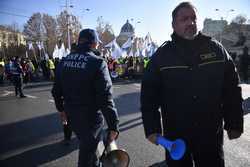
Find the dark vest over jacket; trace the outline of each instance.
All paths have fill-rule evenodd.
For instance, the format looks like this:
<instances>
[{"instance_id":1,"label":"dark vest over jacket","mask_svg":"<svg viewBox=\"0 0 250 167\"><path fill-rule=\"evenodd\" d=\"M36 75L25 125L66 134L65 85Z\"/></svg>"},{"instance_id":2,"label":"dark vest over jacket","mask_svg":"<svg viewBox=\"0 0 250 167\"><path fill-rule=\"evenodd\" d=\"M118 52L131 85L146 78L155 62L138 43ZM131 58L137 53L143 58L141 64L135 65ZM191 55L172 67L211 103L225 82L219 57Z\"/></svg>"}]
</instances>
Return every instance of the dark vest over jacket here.
<instances>
[{"instance_id":1,"label":"dark vest over jacket","mask_svg":"<svg viewBox=\"0 0 250 167\"><path fill-rule=\"evenodd\" d=\"M56 71L55 82L52 91L53 96L55 100L56 106L59 111L65 111L67 115L71 120L72 126L74 130L82 133L86 133L90 131L94 133L103 126L104 122L104 116L108 125L109 130L113 130L118 131L118 117L116 109L113 102L112 93L112 83L109 74L106 62L100 57L95 55L92 51L86 51L84 52L76 53L72 53L63 59L61 61L58 65Z\"/></svg>"}]
</instances>

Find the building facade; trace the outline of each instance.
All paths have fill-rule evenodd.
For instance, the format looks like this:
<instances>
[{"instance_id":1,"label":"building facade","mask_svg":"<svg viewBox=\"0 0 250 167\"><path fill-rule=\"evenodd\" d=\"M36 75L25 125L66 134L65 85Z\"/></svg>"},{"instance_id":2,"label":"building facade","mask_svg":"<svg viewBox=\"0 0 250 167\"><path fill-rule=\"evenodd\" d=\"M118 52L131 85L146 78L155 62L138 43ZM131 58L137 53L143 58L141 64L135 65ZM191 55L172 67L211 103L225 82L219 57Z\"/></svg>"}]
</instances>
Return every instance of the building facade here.
<instances>
[{"instance_id":1,"label":"building facade","mask_svg":"<svg viewBox=\"0 0 250 167\"><path fill-rule=\"evenodd\" d=\"M4 47L8 48L11 45L19 46L22 45L26 45L26 42L25 37L22 33L18 32L15 32L2 27L0 27L0 48Z\"/></svg>"},{"instance_id":2,"label":"building facade","mask_svg":"<svg viewBox=\"0 0 250 167\"><path fill-rule=\"evenodd\" d=\"M135 30L131 23L130 24L128 19L126 22L122 27L120 33L117 38L117 42L121 47L128 39L129 38L133 37L132 38L135 36Z\"/></svg>"},{"instance_id":3,"label":"building facade","mask_svg":"<svg viewBox=\"0 0 250 167\"><path fill-rule=\"evenodd\" d=\"M221 42L226 49L230 52L236 53L237 55L242 54L243 47L248 46L246 47L250 48L250 24L241 24L233 23L227 24L227 20L219 20L205 19L203 28L202 32L205 34L214 38Z\"/></svg>"},{"instance_id":4,"label":"building facade","mask_svg":"<svg viewBox=\"0 0 250 167\"><path fill-rule=\"evenodd\" d=\"M225 20L214 20L207 18L204 21L203 25L203 29L202 32L207 35L213 37L214 37L222 33L224 29L227 25L227 21Z\"/></svg>"}]
</instances>

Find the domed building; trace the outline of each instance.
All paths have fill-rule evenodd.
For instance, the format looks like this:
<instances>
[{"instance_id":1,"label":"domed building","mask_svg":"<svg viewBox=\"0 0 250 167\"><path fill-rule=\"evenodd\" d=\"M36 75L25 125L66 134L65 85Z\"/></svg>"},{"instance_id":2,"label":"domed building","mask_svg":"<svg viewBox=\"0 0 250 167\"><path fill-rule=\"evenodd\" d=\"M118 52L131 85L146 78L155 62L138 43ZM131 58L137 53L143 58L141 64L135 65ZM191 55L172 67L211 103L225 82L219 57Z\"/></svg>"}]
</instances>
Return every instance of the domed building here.
<instances>
[{"instance_id":1,"label":"domed building","mask_svg":"<svg viewBox=\"0 0 250 167\"><path fill-rule=\"evenodd\" d=\"M135 33L135 30L133 26L131 26L133 25L129 23L129 20L127 20L125 24L122 26L119 36L117 38L117 44L118 42L119 46L123 46L121 45L123 44L127 41L129 37L134 37Z\"/></svg>"}]
</instances>

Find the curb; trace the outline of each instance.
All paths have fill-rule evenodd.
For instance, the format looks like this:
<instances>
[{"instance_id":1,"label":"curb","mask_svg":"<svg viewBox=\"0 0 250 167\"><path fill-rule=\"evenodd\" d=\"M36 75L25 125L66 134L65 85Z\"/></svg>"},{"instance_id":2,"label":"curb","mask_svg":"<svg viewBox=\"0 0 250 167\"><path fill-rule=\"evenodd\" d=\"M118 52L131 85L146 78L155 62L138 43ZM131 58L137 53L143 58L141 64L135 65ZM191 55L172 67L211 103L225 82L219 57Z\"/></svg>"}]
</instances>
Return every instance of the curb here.
<instances>
[{"instance_id":1,"label":"curb","mask_svg":"<svg viewBox=\"0 0 250 167\"><path fill-rule=\"evenodd\" d=\"M33 88L44 86L49 86L53 85L53 82L43 82L39 83L34 83L28 84L23 87L24 89Z\"/></svg>"}]
</instances>

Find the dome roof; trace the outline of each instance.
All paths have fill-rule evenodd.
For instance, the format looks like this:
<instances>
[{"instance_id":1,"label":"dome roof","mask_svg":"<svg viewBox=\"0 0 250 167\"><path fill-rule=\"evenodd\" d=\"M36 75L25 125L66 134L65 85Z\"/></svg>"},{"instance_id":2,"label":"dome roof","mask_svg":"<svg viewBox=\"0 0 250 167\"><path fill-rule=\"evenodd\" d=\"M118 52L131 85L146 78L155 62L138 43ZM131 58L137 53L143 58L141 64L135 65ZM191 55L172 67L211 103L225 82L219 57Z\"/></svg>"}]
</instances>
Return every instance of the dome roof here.
<instances>
[{"instance_id":1,"label":"dome roof","mask_svg":"<svg viewBox=\"0 0 250 167\"><path fill-rule=\"evenodd\" d=\"M128 20L127 21L123 26L122 26L120 34L134 34L134 27L130 24Z\"/></svg>"}]
</instances>

